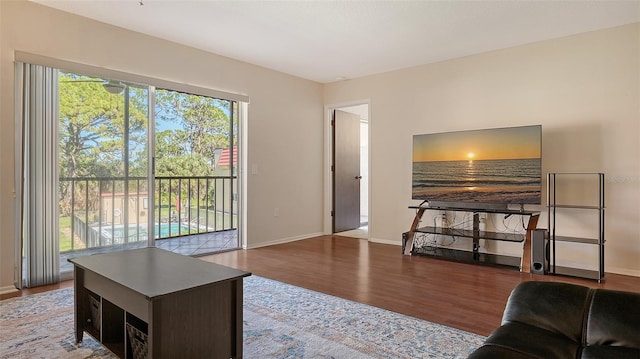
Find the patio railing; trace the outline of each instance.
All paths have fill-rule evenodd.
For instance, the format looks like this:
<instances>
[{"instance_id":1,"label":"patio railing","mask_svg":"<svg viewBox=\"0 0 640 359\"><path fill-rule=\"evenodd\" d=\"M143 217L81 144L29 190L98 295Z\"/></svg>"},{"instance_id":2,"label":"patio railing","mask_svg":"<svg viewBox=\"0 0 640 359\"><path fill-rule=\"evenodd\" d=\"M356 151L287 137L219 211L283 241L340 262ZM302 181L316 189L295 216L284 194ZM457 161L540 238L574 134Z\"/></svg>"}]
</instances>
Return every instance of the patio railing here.
<instances>
[{"instance_id":1,"label":"patio railing","mask_svg":"<svg viewBox=\"0 0 640 359\"><path fill-rule=\"evenodd\" d=\"M154 238L159 239L237 229L237 176L193 176L191 177L155 177L155 203L149 203L148 179L144 177L63 178L60 179L60 239L66 243L61 244L61 252L144 241L148 239L148 219L152 212L154 217Z\"/></svg>"}]
</instances>

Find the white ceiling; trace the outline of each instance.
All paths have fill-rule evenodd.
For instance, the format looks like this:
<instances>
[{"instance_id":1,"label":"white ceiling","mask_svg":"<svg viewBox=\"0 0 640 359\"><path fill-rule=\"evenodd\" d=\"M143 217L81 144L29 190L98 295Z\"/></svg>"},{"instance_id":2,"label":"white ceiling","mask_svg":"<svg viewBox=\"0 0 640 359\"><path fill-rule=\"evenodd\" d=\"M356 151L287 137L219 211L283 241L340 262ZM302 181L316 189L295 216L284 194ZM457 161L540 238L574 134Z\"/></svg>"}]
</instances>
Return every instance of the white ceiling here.
<instances>
[{"instance_id":1,"label":"white ceiling","mask_svg":"<svg viewBox=\"0 0 640 359\"><path fill-rule=\"evenodd\" d=\"M228 1L142 0L142 6L139 0L31 0L38 3L128 29L322 83L348 79L510 47L640 21L640 0L630 1L601 0L579 1L540 0L462 1L454 0L432 1Z\"/></svg>"}]
</instances>

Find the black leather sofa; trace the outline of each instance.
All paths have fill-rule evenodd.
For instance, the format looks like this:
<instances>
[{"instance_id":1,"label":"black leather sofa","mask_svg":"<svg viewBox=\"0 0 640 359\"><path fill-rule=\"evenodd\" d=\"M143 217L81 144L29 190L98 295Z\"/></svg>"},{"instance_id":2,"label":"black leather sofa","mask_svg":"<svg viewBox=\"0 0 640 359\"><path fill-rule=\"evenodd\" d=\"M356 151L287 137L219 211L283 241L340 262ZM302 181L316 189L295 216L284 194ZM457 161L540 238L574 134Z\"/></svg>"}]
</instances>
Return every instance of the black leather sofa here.
<instances>
[{"instance_id":1,"label":"black leather sofa","mask_svg":"<svg viewBox=\"0 0 640 359\"><path fill-rule=\"evenodd\" d=\"M603 358L624 359L640 359L640 293L635 293L602 289L593 289L583 286L565 283L531 281L519 284L511 293L504 312L501 326L492 332L481 347L470 354L469 359L498 358L529 359L533 358L548 359L578 358L587 359Z\"/></svg>"}]
</instances>

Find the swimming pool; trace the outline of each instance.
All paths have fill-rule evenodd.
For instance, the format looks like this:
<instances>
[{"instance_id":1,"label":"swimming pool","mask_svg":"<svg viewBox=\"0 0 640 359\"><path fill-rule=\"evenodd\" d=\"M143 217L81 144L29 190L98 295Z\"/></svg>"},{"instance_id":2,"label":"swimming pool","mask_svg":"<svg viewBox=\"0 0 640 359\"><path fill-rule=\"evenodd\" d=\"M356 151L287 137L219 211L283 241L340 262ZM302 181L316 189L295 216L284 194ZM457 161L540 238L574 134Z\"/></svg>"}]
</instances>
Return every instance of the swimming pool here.
<instances>
[{"instance_id":1,"label":"swimming pool","mask_svg":"<svg viewBox=\"0 0 640 359\"><path fill-rule=\"evenodd\" d=\"M190 229L189 226L179 223L156 223L155 225L154 234L156 239L161 238L165 238L188 234ZM125 235L124 226L122 225L117 225L115 226L101 227L101 236L106 239L115 243L122 243ZM144 225L134 225L128 225L128 232L129 242L145 240L147 239L147 227Z\"/></svg>"},{"instance_id":2,"label":"swimming pool","mask_svg":"<svg viewBox=\"0 0 640 359\"><path fill-rule=\"evenodd\" d=\"M159 238L164 238L174 236L181 234L188 234L190 229L188 225L186 225L179 223L161 223L159 224L155 224L155 234L156 238L161 237ZM146 226L145 229L146 232Z\"/></svg>"}]
</instances>

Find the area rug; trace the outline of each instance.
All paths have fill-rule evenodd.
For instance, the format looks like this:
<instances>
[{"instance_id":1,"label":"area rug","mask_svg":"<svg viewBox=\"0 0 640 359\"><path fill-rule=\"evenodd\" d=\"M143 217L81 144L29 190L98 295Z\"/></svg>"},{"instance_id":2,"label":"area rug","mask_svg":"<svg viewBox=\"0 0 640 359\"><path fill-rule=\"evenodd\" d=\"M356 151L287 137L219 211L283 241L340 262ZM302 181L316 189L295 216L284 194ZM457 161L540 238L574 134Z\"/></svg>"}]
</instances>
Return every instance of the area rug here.
<instances>
[{"instance_id":1,"label":"area rug","mask_svg":"<svg viewBox=\"0 0 640 359\"><path fill-rule=\"evenodd\" d=\"M279 282L256 276L252 276L244 279L244 358L464 358L483 343L484 337L459 330ZM82 344L74 344L73 323L73 287L28 296L0 301L0 358L115 358L112 354L89 336L85 335Z\"/></svg>"}]
</instances>

